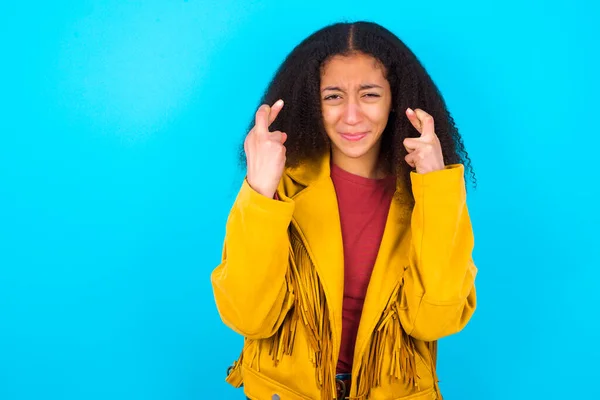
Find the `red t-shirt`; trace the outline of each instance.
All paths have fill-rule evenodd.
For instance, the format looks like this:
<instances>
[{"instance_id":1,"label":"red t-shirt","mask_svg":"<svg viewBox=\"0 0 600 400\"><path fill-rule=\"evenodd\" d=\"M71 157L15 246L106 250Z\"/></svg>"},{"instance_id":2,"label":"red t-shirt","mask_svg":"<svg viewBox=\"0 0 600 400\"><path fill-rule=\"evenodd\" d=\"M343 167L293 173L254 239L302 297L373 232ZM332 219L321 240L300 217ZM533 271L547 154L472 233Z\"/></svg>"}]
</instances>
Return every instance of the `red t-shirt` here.
<instances>
[{"instance_id":1,"label":"red t-shirt","mask_svg":"<svg viewBox=\"0 0 600 400\"><path fill-rule=\"evenodd\" d=\"M390 204L394 194L397 180L392 176L382 179L370 179L352 174L332 164L331 169L331 176L336 192L338 202L344 251L344 287L341 348L337 369L337 373L351 373L355 341L370 278L378 252L387 219Z\"/></svg>"}]
</instances>

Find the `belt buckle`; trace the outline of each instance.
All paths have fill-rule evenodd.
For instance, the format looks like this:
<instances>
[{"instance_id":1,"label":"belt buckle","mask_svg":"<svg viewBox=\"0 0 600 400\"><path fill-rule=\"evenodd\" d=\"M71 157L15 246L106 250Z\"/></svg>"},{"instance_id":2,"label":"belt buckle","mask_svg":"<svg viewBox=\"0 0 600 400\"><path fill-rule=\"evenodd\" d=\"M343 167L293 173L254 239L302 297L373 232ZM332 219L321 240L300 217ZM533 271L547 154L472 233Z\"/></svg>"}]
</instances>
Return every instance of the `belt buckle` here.
<instances>
[{"instance_id":1,"label":"belt buckle","mask_svg":"<svg viewBox=\"0 0 600 400\"><path fill-rule=\"evenodd\" d=\"M346 389L347 391L346 385L344 381L336 378L336 390L337 388L336 399L338 400L342 400L346 399Z\"/></svg>"},{"instance_id":2,"label":"belt buckle","mask_svg":"<svg viewBox=\"0 0 600 400\"><path fill-rule=\"evenodd\" d=\"M342 400L349 399L349 393L350 387L349 388L350 379L350 374L340 374L336 376L336 387L337 391L336 396L337 400Z\"/></svg>"}]
</instances>

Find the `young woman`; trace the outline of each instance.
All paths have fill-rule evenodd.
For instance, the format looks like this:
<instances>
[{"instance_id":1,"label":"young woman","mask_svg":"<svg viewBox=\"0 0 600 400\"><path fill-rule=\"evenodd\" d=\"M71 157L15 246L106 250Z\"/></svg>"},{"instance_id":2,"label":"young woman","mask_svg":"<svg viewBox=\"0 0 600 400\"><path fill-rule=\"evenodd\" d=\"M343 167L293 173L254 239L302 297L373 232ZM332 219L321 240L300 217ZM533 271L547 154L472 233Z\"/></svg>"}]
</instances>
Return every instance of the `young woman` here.
<instances>
[{"instance_id":1,"label":"young woman","mask_svg":"<svg viewBox=\"0 0 600 400\"><path fill-rule=\"evenodd\" d=\"M477 305L474 282L477 271L472 259L473 235L466 203L465 170L470 171L469 158L442 97L418 59L394 34L373 22L337 23L315 32L295 48L279 68L265 94L243 146L248 173L228 218L222 262L211 275L217 308L225 324L245 337L241 358L229 368L227 381L236 387L243 386L249 399L382 399L432 400L441 398L436 373L436 340L458 332L468 323Z\"/></svg>"}]
</instances>

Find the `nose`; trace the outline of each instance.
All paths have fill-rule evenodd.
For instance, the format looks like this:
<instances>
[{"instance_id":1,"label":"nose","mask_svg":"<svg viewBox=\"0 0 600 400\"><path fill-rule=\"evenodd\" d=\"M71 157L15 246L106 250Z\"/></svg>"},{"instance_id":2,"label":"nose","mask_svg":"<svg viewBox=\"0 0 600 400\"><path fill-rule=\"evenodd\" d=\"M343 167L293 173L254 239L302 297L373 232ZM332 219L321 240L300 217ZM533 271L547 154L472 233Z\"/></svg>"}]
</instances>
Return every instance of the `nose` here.
<instances>
[{"instance_id":1,"label":"nose","mask_svg":"<svg viewBox=\"0 0 600 400\"><path fill-rule=\"evenodd\" d=\"M344 106L343 119L344 123L349 124L347 125L352 125L356 124L360 122L362 118L362 111L360 105L355 100L349 100Z\"/></svg>"}]
</instances>

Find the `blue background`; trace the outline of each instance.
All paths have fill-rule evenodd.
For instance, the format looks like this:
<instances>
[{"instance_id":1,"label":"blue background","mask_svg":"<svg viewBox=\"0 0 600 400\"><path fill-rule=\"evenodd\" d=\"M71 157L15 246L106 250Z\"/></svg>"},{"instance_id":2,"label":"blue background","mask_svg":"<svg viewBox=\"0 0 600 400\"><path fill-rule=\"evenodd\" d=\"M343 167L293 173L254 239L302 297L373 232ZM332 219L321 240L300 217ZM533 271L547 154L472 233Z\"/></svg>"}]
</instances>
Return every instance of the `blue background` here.
<instances>
[{"instance_id":1,"label":"blue background","mask_svg":"<svg viewBox=\"0 0 600 400\"><path fill-rule=\"evenodd\" d=\"M209 275L220 259L225 219L244 173L236 164L238 146L267 81L290 49L308 34L328 23L344 19L371 19L392 29L417 53L442 91L464 137L476 169L479 186L468 194L476 238L479 309L464 332L441 341L439 371L446 400L593 398L596 394L599 306L598 183L598 37L599 7L592 1L479 1L301 1L291 5L282 1L111 1L3 2L0 8L0 93L0 400L164 399L177 400L244 397L224 382L226 367L238 356L242 340L221 323L212 298Z\"/></svg>"}]
</instances>

